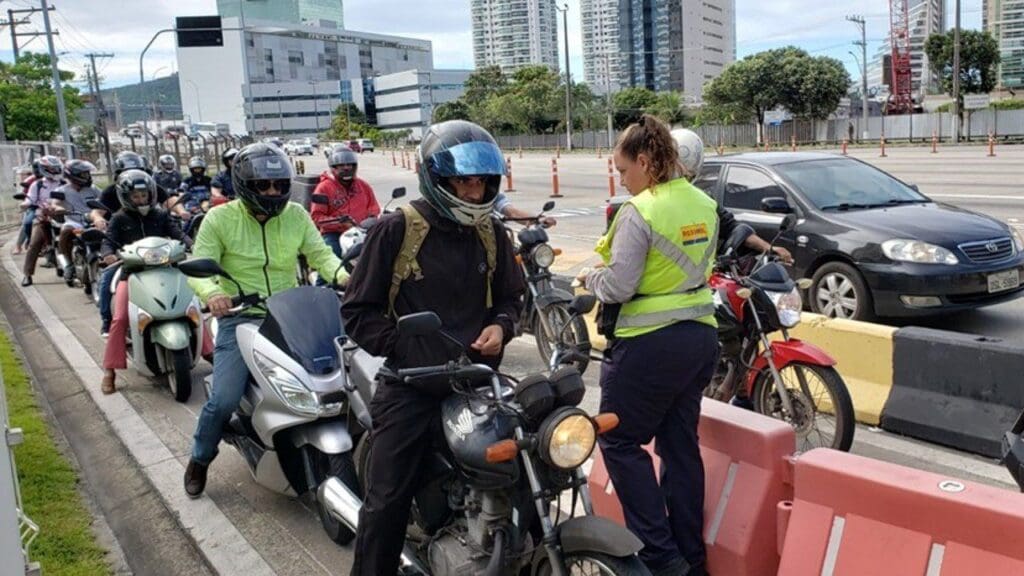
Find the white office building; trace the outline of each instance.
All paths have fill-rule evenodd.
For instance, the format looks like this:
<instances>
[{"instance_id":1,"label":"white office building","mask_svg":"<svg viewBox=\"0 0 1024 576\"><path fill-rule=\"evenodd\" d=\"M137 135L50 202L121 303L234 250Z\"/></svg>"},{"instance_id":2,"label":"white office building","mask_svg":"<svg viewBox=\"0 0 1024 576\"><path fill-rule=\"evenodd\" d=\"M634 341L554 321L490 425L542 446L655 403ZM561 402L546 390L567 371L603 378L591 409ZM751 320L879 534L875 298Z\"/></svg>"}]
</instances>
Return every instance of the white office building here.
<instances>
[{"instance_id":1,"label":"white office building","mask_svg":"<svg viewBox=\"0 0 1024 576\"><path fill-rule=\"evenodd\" d=\"M558 25L559 17L554 0L471 0L471 11L475 66L479 68L491 65L498 65L505 74L510 74L523 67L531 65L545 65L555 70L559 70Z\"/></svg>"},{"instance_id":2,"label":"white office building","mask_svg":"<svg viewBox=\"0 0 1024 576\"><path fill-rule=\"evenodd\" d=\"M682 93L692 101L701 101L704 85L720 75L727 66L736 60L736 35L735 0L682 0L682 51L683 82Z\"/></svg>"},{"instance_id":3,"label":"white office building","mask_svg":"<svg viewBox=\"0 0 1024 576\"><path fill-rule=\"evenodd\" d=\"M465 83L472 71L466 70L413 70L379 76L374 79L377 117L377 125L380 130L394 130L411 129L410 138L416 141L420 140L426 128L432 123L433 111L439 105L457 100L463 95Z\"/></svg>"},{"instance_id":4,"label":"white office building","mask_svg":"<svg viewBox=\"0 0 1024 576\"><path fill-rule=\"evenodd\" d=\"M329 127L334 111L344 102L352 102L375 120L374 77L409 70L433 68L431 41L345 30L337 28L254 20L246 16L246 32L224 30L222 47L177 47L177 56L183 113L195 121L228 123L233 134L251 134L257 137L273 135L286 137L312 135ZM224 29L241 27L238 18L223 18Z\"/></svg>"}]
</instances>

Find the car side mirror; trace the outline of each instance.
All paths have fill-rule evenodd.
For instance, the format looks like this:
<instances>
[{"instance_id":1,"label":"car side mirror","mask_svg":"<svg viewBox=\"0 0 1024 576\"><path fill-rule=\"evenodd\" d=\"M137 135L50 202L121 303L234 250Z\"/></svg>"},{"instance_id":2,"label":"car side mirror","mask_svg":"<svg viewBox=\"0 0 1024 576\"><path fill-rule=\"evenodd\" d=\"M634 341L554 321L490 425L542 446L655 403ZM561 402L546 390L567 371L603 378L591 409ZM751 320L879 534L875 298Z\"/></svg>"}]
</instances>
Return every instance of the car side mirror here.
<instances>
[{"instance_id":1,"label":"car side mirror","mask_svg":"<svg viewBox=\"0 0 1024 576\"><path fill-rule=\"evenodd\" d=\"M197 278L208 278L216 276L228 276L216 261L208 258L196 258L179 263L177 266L180 271L187 276Z\"/></svg>"},{"instance_id":2,"label":"car side mirror","mask_svg":"<svg viewBox=\"0 0 1024 576\"><path fill-rule=\"evenodd\" d=\"M908 186L916 192L920 192L919 185L915 184L911 184Z\"/></svg>"},{"instance_id":3,"label":"car side mirror","mask_svg":"<svg viewBox=\"0 0 1024 576\"><path fill-rule=\"evenodd\" d=\"M763 212L779 214L788 214L793 212L793 209L784 197L767 197L762 199L761 204L761 208Z\"/></svg>"},{"instance_id":4,"label":"car side mirror","mask_svg":"<svg viewBox=\"0 0 1024 576\"><path fill-rule=\"evenodd\" d=\"M396 199L404 197L406 194L406 187L398 187L393 190L391 195L392 199Z\"/></svg>"},{"instance_id":5,"label":"car side mirror","mask_svg":"<svg viewBox=\"0 0 1024 576\"><path fill-rule=\"evenodd\" d=\"M547 201L543 206L542 210L543 212L547 212L555 208L555 204L556 205L554 201Z\"/></svg>"},{"instance_id":6,"label":"car side mirror","mask_svg":"<svg viewBox=\"0 0 1024 576\"><path fill-rule=\"evenodd\" d=\"M310 198L310 202L314 204L325 205L329 204L329 200L327 196L322 194L313 194Z\"/></svg>"},{"instance_id":7,"label":"car side mirror","mask_svg":"<svg viewBox=\"0 0 1024 576\"><path fill-rule=\"evenodd\" d=\"M442 324L440 318L436 313L428 311L406 315L398 319L397 326L399 334L406 336L426 336L434 334L441 330Z\"/></svg>"},{"instance_id":8,"label":"car side mirror","mask_svg":"<svg viewBox=\"0 0 1024 576\"><path fill-rule=\"evenodd\" d=\"M50 194L50 198L56 200L61 201L65 201L66 197L66 196L64 192L56 191L52 191Z\"/></svg>"},{"instance_id":9,"label":"car side mirror","mask_svg":"<svg viewBox=\"0 0 1024 576\"><path fill-rule=\"evenodd\" d=\"M570 314L577 315L583 315L587 314L595 308L597 300L595 295L589 294L582 294L573 298L568 307Z\"/></svg>"},{"instance_id":10,"label":"car side mirror","mask_svg":"<svg viewBox=\"0 0 1024 576\"><path fill-rule=\"evenodd\" d=\"M785 232L794 229L799 219L793 214L787 214L783 220L780 226L780 231Z\"/></svg>"}]
</instances>

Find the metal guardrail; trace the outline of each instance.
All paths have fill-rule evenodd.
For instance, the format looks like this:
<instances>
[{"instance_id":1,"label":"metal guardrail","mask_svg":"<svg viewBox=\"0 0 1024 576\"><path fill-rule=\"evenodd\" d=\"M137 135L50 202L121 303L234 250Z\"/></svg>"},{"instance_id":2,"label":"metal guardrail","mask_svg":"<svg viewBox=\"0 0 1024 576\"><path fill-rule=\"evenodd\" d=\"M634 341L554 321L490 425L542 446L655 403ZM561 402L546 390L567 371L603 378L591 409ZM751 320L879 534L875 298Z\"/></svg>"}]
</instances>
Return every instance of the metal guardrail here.
<instances>
[{"instance_id":1,"label":"metal guardrail","mask_svg":"<svg viewBox=\"0 0 1024 576\"><path fill-rule=\"evenodd\" d=\"M2 445L0 449L0 558L4 559L4 574L14 576L37 576L42 572L38 563L30 562L29 549L39 533L39 528L23 511L20 489L18 482L13 447L24 441L21 429L10 427L2 372L0 372L0 428L3 432Z\"/></svg>"}]
</instances>

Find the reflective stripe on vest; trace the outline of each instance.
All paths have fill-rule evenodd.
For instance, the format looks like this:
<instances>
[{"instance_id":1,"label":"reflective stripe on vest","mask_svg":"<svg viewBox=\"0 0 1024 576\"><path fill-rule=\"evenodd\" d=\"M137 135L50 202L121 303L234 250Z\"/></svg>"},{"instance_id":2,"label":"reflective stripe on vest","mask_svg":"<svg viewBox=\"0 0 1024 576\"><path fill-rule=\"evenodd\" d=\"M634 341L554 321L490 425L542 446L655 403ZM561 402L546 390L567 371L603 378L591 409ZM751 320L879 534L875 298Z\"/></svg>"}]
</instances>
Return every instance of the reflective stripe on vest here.
<instances>
[{"instance_id":1,"label":"reflective stripe on vest","mask_svg":"<svg viewBox=\"0 0 1024 576\"><path fill-rule=\"evenodd\" d=\"M693 320L714 314L715 308L713 304L706 304L693 307L671 309L665 311L625 316L621 315L617 318L616 328L636 328L676 322Z\"/></svg>"},{"instance_id":2,"label":"reflective stripe on vest","mask_svg":"<svg viewBox=\"0 0 1024 576\"><path fill-rule=\"evenodd\" d=\"M677 265L687 277L686 281L669 293L688 293L702 287L706 284L704 277L708 265L714 257L717 244L718 231L717 226L702 257L700 262L695 263L692 258L683 252L670 240L651 227L652 241L652 246L668 259Z\"/></svg>"}]
</instances>

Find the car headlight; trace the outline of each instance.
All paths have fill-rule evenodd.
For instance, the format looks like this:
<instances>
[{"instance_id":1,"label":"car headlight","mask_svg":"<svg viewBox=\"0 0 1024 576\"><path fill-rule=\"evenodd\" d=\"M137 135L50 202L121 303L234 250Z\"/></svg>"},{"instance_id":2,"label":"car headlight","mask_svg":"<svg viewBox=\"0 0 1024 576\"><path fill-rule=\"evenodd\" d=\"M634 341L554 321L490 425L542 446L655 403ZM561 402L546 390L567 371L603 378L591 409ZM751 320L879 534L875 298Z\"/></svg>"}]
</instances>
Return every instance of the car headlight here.
<instances>
[{"instance_id":1,"label":"car headlight","mask_svg":"<svg viewBox=\"0 0 1024 576\"><path fill-rule=\"evenodd\" d=\"M532 257L537 266L544 268L548 268L553 264L555 257L554 249L549 244L540 244L533 249L532 253Z\"/></svg>"},{"instance_id":2,"label":"car headlight","mask_svg":"<svg viewBox=\"0 0 1024 576\"><path fill-rule=\"evenodd\" d=\"M950 251L942 247L920 241L904 239L894 239L881 243L882 251L888 258L897 261L931 264L938 264L955 265L959 263L958 258Z\"/></svg>"},{"instance_id":3,"label":"car headlight","mask_svg":"<svg viewBox=\"0 0 1024 576\"><path fill-rule=\"evenodd\" d=\"M290 372L259 353L254 351L253 356L258 369L264 377L288 406L300 413L316 416L320 414L320 402L316 394L308 389L299 379Z\"/></svg>"},{"instance_id":4,"label":"car headlight","mask_svg":"<svg viewBox=\"0 0 1024 576\"><path fill-rule=\"evenodd\" d=\"M138 253L146 265L151 266L161 265L169 263L171 250L169 246L164 245L152 248L140 249Z\"/></svg>"},{"instance_id":5,"label":"car headlight","mask_svg":"<svg viewBox=\"0 0 1024 576\"><path fill-rule=\"evenodd\" d=\"M1010 231L1013 238L1016 249L1018 253L1024 252L1024 239L1015 227L1011 226Z\"/></svg>"},{"instance_id":6,"label":"car headlight","mask_svg":"<svg viewBox=\"0 0 1024 576\"><path fill-rule=\"evenodd\" d=\"M791 328L800 323L803 303L799 289L795 287L791 292L766 292L774 306L775 305L780 323L787 328Z\"/></svg>"},{"instance_id":7,"label":"car headlight","mask_svg":"<svg viewBox=\"0 0 1024 576\"><path fill-rule=\"evenodd\" d=\"M563 408L550 415L540 428L540 454L543 460L555 468L570 470L581 466L590 456L596 444L597 433L593 421L579 408Z\"/></svg>"}]
</instances>

